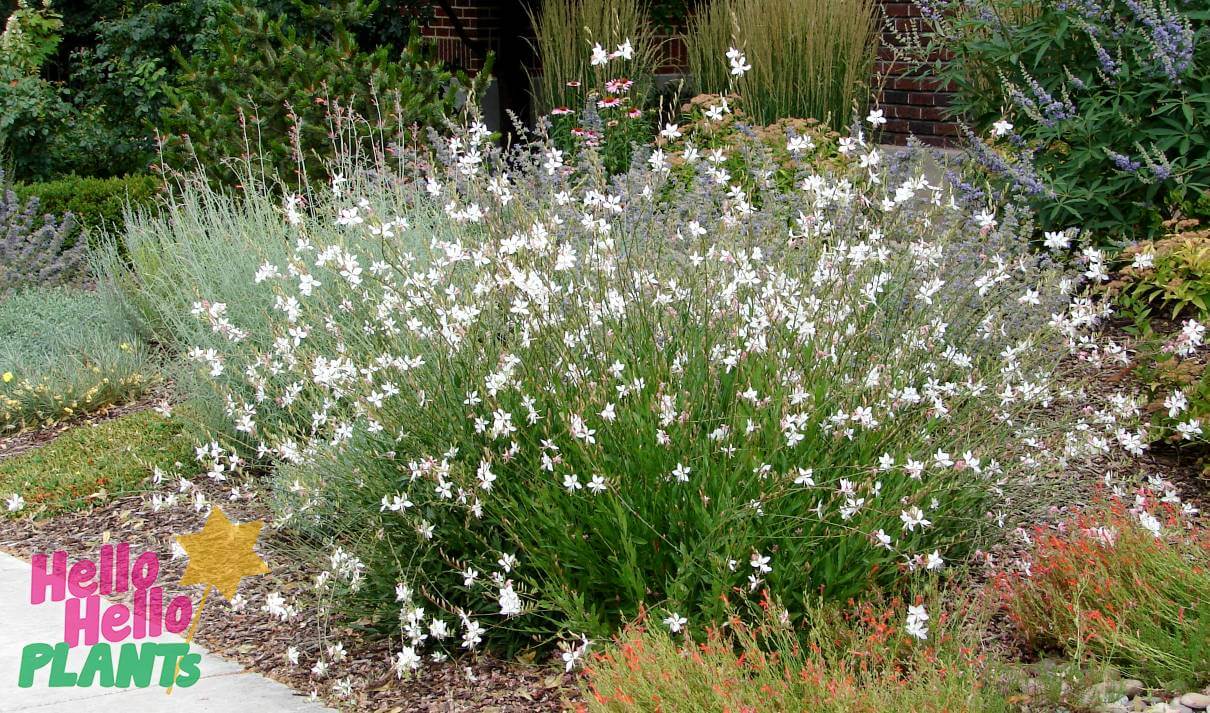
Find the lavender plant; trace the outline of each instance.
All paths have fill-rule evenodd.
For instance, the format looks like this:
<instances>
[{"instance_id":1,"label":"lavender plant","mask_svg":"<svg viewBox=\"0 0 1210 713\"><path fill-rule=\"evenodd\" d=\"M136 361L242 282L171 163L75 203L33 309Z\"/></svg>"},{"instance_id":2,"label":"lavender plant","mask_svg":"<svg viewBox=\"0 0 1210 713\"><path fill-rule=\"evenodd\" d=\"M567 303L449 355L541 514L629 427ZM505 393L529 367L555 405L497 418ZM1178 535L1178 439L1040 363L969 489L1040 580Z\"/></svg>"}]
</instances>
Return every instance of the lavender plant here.
<instances>
[{"instance_id":1,"label":"lavender plant","mask_svg":"<svg viewBox=\"0 0 1210 713\"><path fill-rule=\"evenodd\" d=\"M58 217L41 214L37 198L22 202L12 190L5 190L0 203L0 296L26 286L69 284L79 282L86 275L84 258L85 242L77 239L73 216L69 214ZM0 171L0 184L4 176Z\"/></svg>"},{"instance_id":2,"label":"lavender plant","mask_svg":"<svg viewBox=\"0 0 1210 713\"><path fill-rule=\"evenodd\" d=\"M1205 193L1210 187L1210 132L1205 122L1210 113L1210 9L1186 0L930 0L924 4L927 28L917 59L958 90L951 109L980 133L992 130L991 145L974 142L984 166L1032 198L1043 227L1054 230L1077 225L1106 242L1156 236L1166 218L1205 212Z\"/></svg>"}]
</instances>

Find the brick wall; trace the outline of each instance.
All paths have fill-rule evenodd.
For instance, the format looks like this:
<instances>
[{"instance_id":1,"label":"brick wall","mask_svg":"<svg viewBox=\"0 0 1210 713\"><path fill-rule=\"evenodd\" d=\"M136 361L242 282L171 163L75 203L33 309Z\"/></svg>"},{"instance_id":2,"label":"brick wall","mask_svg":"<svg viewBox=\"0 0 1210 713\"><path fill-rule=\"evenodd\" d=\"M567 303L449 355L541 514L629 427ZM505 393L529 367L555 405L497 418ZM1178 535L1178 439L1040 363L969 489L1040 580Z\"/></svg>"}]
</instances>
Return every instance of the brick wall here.
<instances>
[{"instance_id":1,"label":"brick wall","mask_svg":"<svg viewBox=\"0 0 1210 713\"><path fill-rule=\"evenodd\" d=\"M656 42L662 44L661 63L657 69L657 74L684 74L688 68L687 50L684 41L680 35L674 34L660 34L655 37Z\"/></svg>"},{"instance_id":2,"label":"brick wall","mask_svg":"<svg viewBox=\"0 0 1210 713\"><path fill-rule=\"evenodd\" d=\"M434 19L422 28L422 34L436 41L438 58L457 68L473 72L482 68L484 55L487 50L495 48L500 22L499 11L496 3L479 0L450 0L449 5L456 15L466 35L474 43L471 47L459 36L455 23L440 6L434 5Z\"/></svg>"},{"instance_id":3,"label":"brick wall","mask_svg":"<svg viewBox=\"0 0 1210 713\"><path fill-rule=\"evenodd\" d=\"M902 144L913 134L926 144L945 145L957 136L957 125L944 119L944 111L950 102L951 91L936 80L911 74L908 67L896 61L894 52L895 38L888 28L883 34L876 64L876 81L881 81L882 92L878 102L883 109L888 122L883 128L883 141ZM880 0L887 19L902 33L913 22L918 22L921 15L919 8L913 1Z\"/></svg>"},{"instance_id":4,"label":"brick wall","mask_svg":"<svg viewBox=\"0 0 1210 713\"><path fill-rule=\"evenodd\" d=\"M877 75L884 78L878 103L884 110L888 122L883 128L883 141L902 145L911 134L931 145L944 145L957 136L957 125L944 119L944 110L950 100L951 92L933 79L911 75L905 65L894 60L894 35L888 31L883 33L876 66ZM453 66L473 72L481 68L483 53L489 49L500 51L502 20L498 3L487 0L449 0L449 4L463 26L463 31L475 46L468 46L459 35L451 18L439 7L435 8L435 19L423 28L424 35L435 39L439 57ZM664 54L658 72L664 74L682 73L686 68L685 44L677 36L662 36ZM921 14L915 3L908 0L878 0L888 19L901 30ZM525 12L519 6L507 12Z\"/></svg>"}]
</instances>

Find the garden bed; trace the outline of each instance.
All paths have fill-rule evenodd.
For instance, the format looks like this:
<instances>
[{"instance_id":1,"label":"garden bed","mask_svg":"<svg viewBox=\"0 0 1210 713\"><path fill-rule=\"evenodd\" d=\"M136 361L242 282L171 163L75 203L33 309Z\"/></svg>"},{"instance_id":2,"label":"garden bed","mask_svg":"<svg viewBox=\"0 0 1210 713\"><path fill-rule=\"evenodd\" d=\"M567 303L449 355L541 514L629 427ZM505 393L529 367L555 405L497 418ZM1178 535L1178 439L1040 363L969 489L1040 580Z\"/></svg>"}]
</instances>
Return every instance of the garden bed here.
<instances>
[{"instance_id":1,"label":"garden bed","mask_svg":"<svg viewBox=\"0 0 1210 713\"><path fill-rule=\"evenodd\" d=\"M196 639L208 650L290 686L305 696L337 679L349 679L357 694L349 699L331 698L334 705L379 713L474 711L563 711L580 696L574 680L559 667L534 658L530 664L481 656L427 666L423 675L403 680L388 672L393 652L390 642L354 626L341 626L328 633L328 639L342 642L347 658L335 667L331 676L317 681L305 665L292 665L285 654L290 646L299 646L304 660L317 654L302 642L319 642L321 626L327 626L305 594L321 567L309 567L300 553L300 544L284 532L267 528L257 550L270 566L268 575L246 579L239 589L242 605L237 609L216 596L206 606ZM26 559L36 553L47 553L62 549L75 553L97 552L101 545L119 537L130 544L133 552L154 551L159 555L166 600L178 594L193 595L192 589L177 584L187 561L173 551L174 535L201 530L207 513L194 509L184 496L178 505L155 510L146 493L94 500L90 508L49 517L0 520L0 549ZM194 488L220 505L233 521L272 520L272 514L255 497L231 501L229 489L200 478ZM287 622L262 610L270 594L281 594L302 610Z\"/></svg>"}]
</instances>

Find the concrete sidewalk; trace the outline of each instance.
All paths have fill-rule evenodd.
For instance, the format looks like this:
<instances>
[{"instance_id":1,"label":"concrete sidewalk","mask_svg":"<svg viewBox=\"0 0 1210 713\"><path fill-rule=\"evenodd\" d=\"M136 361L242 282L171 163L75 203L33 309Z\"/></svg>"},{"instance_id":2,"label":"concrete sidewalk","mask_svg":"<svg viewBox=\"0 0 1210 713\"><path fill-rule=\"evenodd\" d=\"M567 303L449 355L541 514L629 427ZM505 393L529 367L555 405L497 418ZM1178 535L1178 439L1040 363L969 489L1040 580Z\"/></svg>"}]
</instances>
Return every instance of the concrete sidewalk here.
<instances>
[{"instance_id":1,"label":"concrete sidewalk","mask_svg":"<svg viewBox=\"0 0 1210 713\"><path fill-rule=\"evenodd\" d=\"M27 562L0 551L0 713L31 711L39 713L123 713L127 712L220 713L251 711L258 713L318 713L331 710L298 695L287 686L243 669L239 664L221 659L195 644L190 648L202 654L200 679L189 688L176 688L170 696L160 687L122 689L88 688L50 688L45 685L47 673L41 670L33 688L19 688L17 684L22 648L29 643L62 641L63 632L63 603L48 602L35 606L29 604L30 570ZM79 646L71 650L67 671L78 671L89 647ZM166 635L154 640L163 643L181 642L179 637Z\"/></svg>"}]
</instances>

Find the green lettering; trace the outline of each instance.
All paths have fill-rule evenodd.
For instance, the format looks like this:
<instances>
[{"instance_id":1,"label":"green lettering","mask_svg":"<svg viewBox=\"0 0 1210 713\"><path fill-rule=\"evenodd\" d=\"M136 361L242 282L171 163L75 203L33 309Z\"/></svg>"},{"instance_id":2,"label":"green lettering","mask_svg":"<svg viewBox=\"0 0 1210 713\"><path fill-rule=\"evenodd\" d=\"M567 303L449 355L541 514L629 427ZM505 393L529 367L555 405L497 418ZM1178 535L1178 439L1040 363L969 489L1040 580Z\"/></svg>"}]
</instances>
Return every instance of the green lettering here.
<instances>
[{"instance_id":1,"label":"green lettering","mask_svg":"<svg viewBox=\"0 0 1210 713\"><path fill-rule=\"evenodd\" d=\"M48 682L48 687L72 687L77 685L77 674L66 671L66 666L69 647L66 642L60 642L55 645L54 652L54 658Z\"/></svg>"},{"instance_id":2,"label":"green lettering","mask_svg":"<svg viewBox=\"0 0 1210 713\"><path fill-rule=\"evenodd\" d=\"M200 669L199 667L201 655L197 653L190 653L181 657L179 671L176 680L176 686L184 688L191 686L199 680L200 676Z\"/></svg>"},{"instance_id":3,"label":"green lettering","mask_svg":"<svg viewBox=\"0 0 1210 713\"><path fill-rule=\"evenodd\" d=\"M89 651L79 674L78 687L91 687L99 676L101 687L114 687L113 663L111 645L107 643L93 645Z\"/></svg>"},{"instance_id":4,"label":"green lettering","mask_svg":"<svg viewBox=\"0 0 1210 713\"><path fill-rule=\"evenodd\" d=\"M189 652L189 645L185 643L174 643L172 644L162 644L158 646L159 655L163 657L163 666L161 670L160 685L166 688L173 686L175 677L177 673L177 662Z\"/></svg>"},{"instance_id":5,"label":"green lettering","mask_svg":"<svg viewBox=\"0 0 1210 713\"><path fill-rule=\"evenodd\" d=\"M115 684L118 688L127 688L133 685L140 688L150 687L158 656L157 645L153 643L145 643L141 645L130 643L124 643L120 648Z\"/></svg>"},{"instance_id":6,"label":"green lettering","mask_svg":"<svg viewBox=\"0 0 1210 713\"><path fill-rule=\"evenodd\" d=\"M52 661L56 649L49 644L43 643L32 643L25 646L22 651L18 682L18 686L22 688L30 688L33 684L34 672Z\"/></svg>"}]
</instances>

